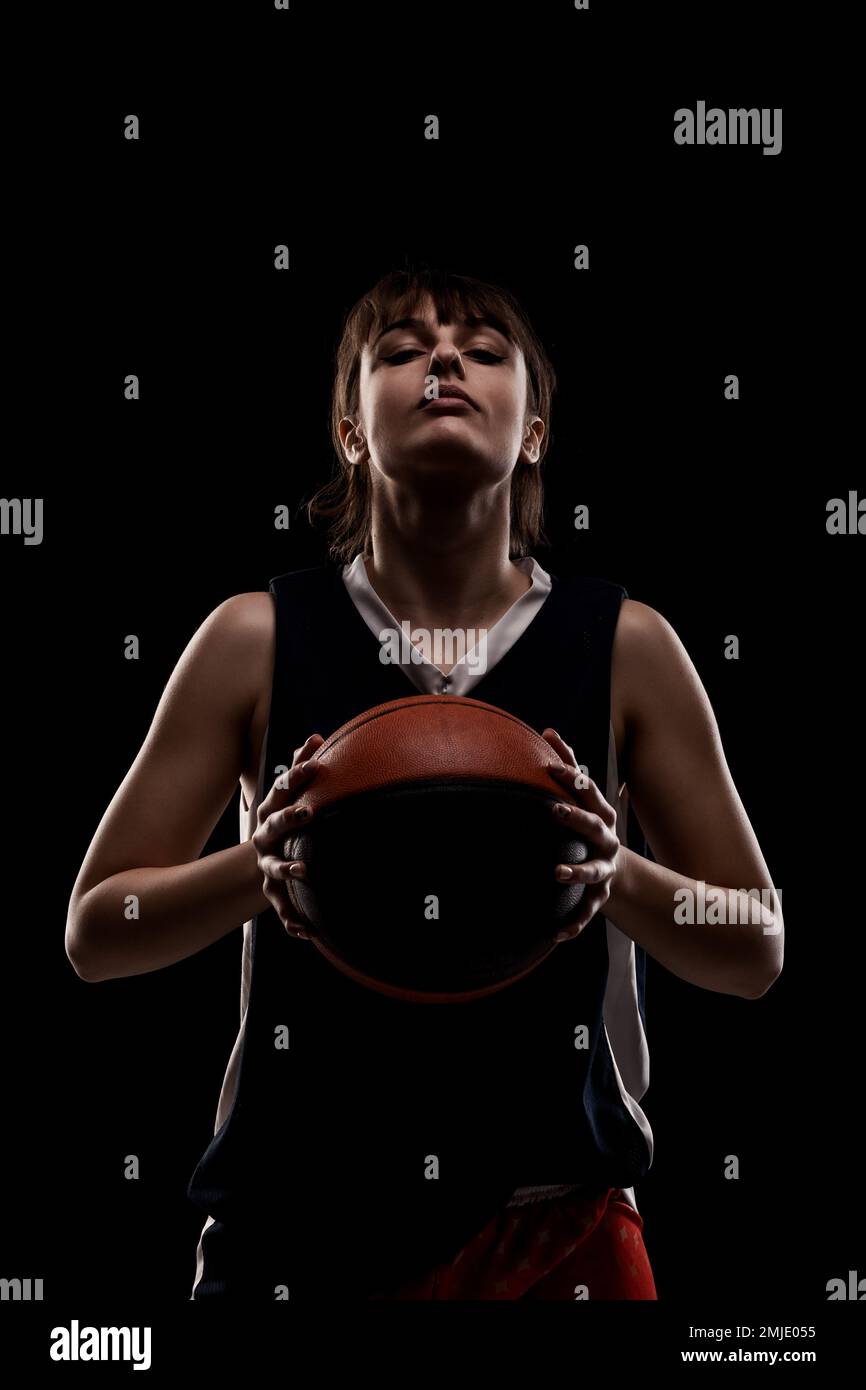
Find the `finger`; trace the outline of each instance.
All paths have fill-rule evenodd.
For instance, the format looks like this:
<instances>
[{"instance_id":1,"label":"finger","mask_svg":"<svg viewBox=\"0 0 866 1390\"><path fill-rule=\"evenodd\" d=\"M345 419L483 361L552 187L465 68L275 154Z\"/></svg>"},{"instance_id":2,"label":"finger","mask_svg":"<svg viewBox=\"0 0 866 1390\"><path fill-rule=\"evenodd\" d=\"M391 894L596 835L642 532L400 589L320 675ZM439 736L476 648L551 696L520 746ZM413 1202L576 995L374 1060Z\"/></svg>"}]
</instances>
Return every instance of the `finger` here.
<instances>
[{"instance_id":1,"label":"finger","mask_svg":"<svg viewBox=\"0 0 866 1390\"><path fill-rule=\"evenodd\" d=\"M306 759L316 747L320 746L325 740L322 735L317 733L309 736L305 743L300 747L294 750L293 755L293 761L296 762Z\"/></svg>"},{"instance_id":2,"label":"finger","mask_svg":"<svg viewBox=\"0 0 866 1390\"><path fill-rule=\"evenodd\" d=\"M548 771L572 791L580 795L587 802L588 808L595 812L607 825L613 826L616 822L616 810L606 799L593 779L580 768L576 773L574 769L553 764L548 766Z\"/></svg>"},{"instance_id":3,"label":"finger","mask_svg":"<svg viewBox=\"0 0 866 1390\"><path fill-rule=\"evenodd\" d=\"M311 822L312 816L305 806L294 803L287 807L280 808L264 818L253 832L251 838L258 855L272 853L277 845L281 854L285 857L283 846L288 837L298 833Z\"/></svg>"},{"instance_id":4,"label":"finger","mask_svg":"<svg viewBox=\"0 0 866 1390\"><path fill-rule=\"evenodd\" d=\"M573 826L583 836L591 840L607 852L611 847L609 841L610 831L607 826L596 813L583 807L557 801L552 808L552 813L564 826Z\"/></svg>"},{"instance_id":5,"label":"finger","mask_svg":"<svg viewBox=\"0 0 866 1390\"><path fill-rule=\"evenodd\" d=\"M581 772L574 782L573 790L580 793L587 808L598 816L605 825L612 826L616 824L616 812L601 792L595 781L585 773Z\"/></svg>"},{"instance_id":6,"label":"finger","mask_svg":"<svg viewBox=\"0 0 866 1390\"><path fill-rule=\"evenodd\" d=\"M588 924L595 912L588 915L584 913L579 919L568 927L561 930L555 935L555 942L559 944L566 941L574 939L580 935Z\"/></svg>"},{"instance_id":7,"label":"finger","mask_svg":"<svg viewBox=\"0 0 866 1390\"><path fill-rule=\"evenodd\" d=\"M314 756L295 763L286 773L280 774L273 785L275 790L293 794L299 786L306 784L311 777L318 771L321 765Z\"/></svg>"},{"instance_id":8,"label":"finger","mask_svg":"<svg viewBox=\"0 0 866 1390\"><path fill-rule=\"evenodd\" d=\"M259 807L259 814L263 818L276 807L282 807L288 799L292 799L301 787L307 784L319 769L320 765L316 759L312 758L294 765L286 772L278 775Z\"/></svg>"},{"instance_id":9,"label":"finger","mask_svg":"<svg viewBox=\"0 0 866 1390\"><path fill-rule=\"evenodd\" d=\"M554 764L549 764L547 770L562 784L566 786L571 790L582 792L586 790L591 780L585 768L575 763L566 764L561 761Z\"/></svg>"},{"instance_id":10,"label":"finger","mask_svg":"<svg viewBox=\"0 0 866 1390\"><path fill-rule=\"evenodd\" d=\"M259 867L262 873L268 878L284 881L288 877L299 879L306 879L306 868L302 861L296 860L289 860L270 855L265 855L259 857Z\"/></svg>"},{"instance_id":11,"label":"finger","mask_svg":"<svg viewBox=\"0 0 866 1390\"><path fill-rule=\"evenodd\" d=\"M594 811L607 826L612 827L616 825L616 810L601 792L596 783L590 777L584 778L586 785L583 789L589 809Z\"/></svg>"},{"instance_id":12,"label":"finger","mask_svg":"<svg viewBox=\"0 0 866 1390\"><path fill-rule=\"evenodd\" d=\"M555 876L559 882L582 882L586 884L599 884L612 877L615 870L614 861L602 858L594 858L583 863L577 864L558 864L555 869Z\"/></svg>"},{"instance_id":13,"label":"finger","mask_svg":"<svg viewBox=\"0 0 866 1390\"><path fill-rule=\"evenodd\" d=\"M266 875L263 879L263 892L287 933L299 939L311 940L310 928L307 924L296 919L293 914L286 887L277 887L274 878Z\"/></svg>"},{"instance_id":14,"label":"finger","mask_svg":"<svg viewBox=\"0 0 866 1390\"><path fill-rule=\"evenodd\" d=\"M556 943L558 944L575 939L581 934L585 926L585 924L574 929L564 930L558 933L555 938Z\"/></svg>"},{"instance_id":15,"label":"finger","mask_svg":"<svg viewBox=\"0 0 866 1390\"><path fill-rule=\"evenodd\" d=\"M567 744L553 728L548 728L543 731L543 736L561 757L565 763L577 765L577 761L573 749Z\"/></svg>"},{"instance_id":16,"label":"finger","mask_svg":"<svg viewBox=\"0 0 866 1390\"><path fill-rule=\"evenodd\" d=\"M576 770L575 767L560 760L558 762L548 764L547 769L551 774L562 780L566 781L572 786Z\"/></svg>"},{"instance_id":17,"label":"finger","mask_svg":"<svg viewBox=\"0 0 866 1390\"><path fill-rule=\"evenodd\" d=\"M293 908L281 894L271 893L271 899L272 903L282 925L286 931L292 935L307 939L311 939L311 930L308 924L295 916Z\"/></svg>"},{"instance_id":18,"label":"finger","mask_svg":"<svg viewBox=\"0 0 866 1390\"><path fill-rule=\"evenodd\" d=\"M575 938L581 934L607 900L607 895L602 889L593 888L585 891L581 901L581 914L570 925L557 933L555 939L557 943Z\"/></svg>"},{"instance_id":19,"label":"finger","mask_svg":"<svg viewBox=\"0 0 866 1390\"><path fill-rule=\"evenodd\" d=\"M614 828L595 813L585 808L564 803L556 803L553 812L560 824L571 828L594 847L597 852L595 858L609 859L614 855L621 843ZM557 810L559 806L563 807L562 811Z\"/></svg>"},{"instance_id":20,"label":"finger","mask_svg":"<svg viewBox=\"0 0 866 1390\"><path fill-rule=\"evenodd\" d=\"M291 907L281 906L278 911L278 915L283 926L290 935L299 939L312 940L313 933L308 923L298 919L294 916Z\"/></svg>"},{"instance_id":21,"label":"finger","mask_svg":"<svg viewBox=\"0 0 866 1390\"><path fill-rule=\"evenodd\" d=\"M280 836L285 837L292 829L307 825L312 819L310 809L301 802L292 802L290 805L277 809L262 819L253 838L258 837L256 848L267 848L269 841Z\"/></svg>"}]
</instances>

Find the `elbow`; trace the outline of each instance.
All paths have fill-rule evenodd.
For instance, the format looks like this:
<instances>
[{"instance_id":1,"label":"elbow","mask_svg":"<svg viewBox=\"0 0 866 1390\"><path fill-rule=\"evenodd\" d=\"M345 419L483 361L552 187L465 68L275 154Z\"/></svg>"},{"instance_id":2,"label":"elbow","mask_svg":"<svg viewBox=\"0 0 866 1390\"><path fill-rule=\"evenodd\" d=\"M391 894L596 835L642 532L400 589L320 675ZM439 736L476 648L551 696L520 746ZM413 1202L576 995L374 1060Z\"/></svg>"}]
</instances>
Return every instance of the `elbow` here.
<instances>
[{"instance_id":1,"label":"elbow","mask_svg":"<svg viewBox=\"0 0 866 1390\"><path fill-rule=\"evenodd\" d=\"M86 982L95 982L97 978L94 974L90 973L77 955L73 954L67 949L66 954L78 978Z\"/></svg>"},{"instance_id":2,"label":"elbow","mask_svg":"<svg viewBox=\"0 0 866 1390\"><path fill-rule=\"evenodd\" d=\"M755 1000L764 997L782 973L784 954L784 924L779 911L773 916L768 918L763 925L761 947L757 959L752 965L746 986L741 992L742 997Z\"/></svg>"},{"instance_id":3,"label":"elbow","mask_svg":"<svg viewBox=\"0 0 866 1390\"><path fill-rule=\"evenodd\" d=\"M66 946L66 955L76 974L80 979L86 982L96 982L99 978L91 969L79 947L67 941Z\"/></svg>"},{"instance_id":4,"label":"elbow","mask_svg":"<svg viewBox=\"0 0 866 1390\"><path fill-rule=\"evenodd\" d=\"M81 922L70 915L67 921L65 933L65 953L77 976L83 981L92 983L99 981L102 977L96 970L92 951L88 951L85 946L84 934Z\"/></svg>"},{"instance_id":5,"label":"elbow","mask_svg":"<svg viewBox=\"0 0 866 1390\"><path fill-rule=\"evenodd\" d=\"M774 981L772 979L770 982L758 987L752 987L746 991L742 991L740 997L749 1000L757 1000L763 997L769 990Z\"/></svg>"},{"instance_id":6,"label":"elbow","mask_svg":"<svg viewBox=\"0 0 866 1390\"><path fill-rule=\"evenodd\" d=\"M765 996L781 974L781 964L769 976L765 973L757 977L752 976L747 988L741 991L741 997L752 1000L756 1000Z\"/></svg>"}]
</instances>

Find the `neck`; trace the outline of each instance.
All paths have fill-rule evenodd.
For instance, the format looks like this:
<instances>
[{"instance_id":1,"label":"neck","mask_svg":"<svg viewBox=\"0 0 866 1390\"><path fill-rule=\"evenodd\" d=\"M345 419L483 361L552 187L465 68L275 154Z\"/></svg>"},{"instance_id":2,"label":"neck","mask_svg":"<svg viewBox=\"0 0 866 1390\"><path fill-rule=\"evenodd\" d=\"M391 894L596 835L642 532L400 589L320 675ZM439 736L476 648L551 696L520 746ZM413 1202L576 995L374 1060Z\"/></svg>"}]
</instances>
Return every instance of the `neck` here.
<instances>
[{"instance_id":1,"label":"neck","mask_svg":"<svg viewBox=\"0 0 866 1390\"><path fill-rule=\"evenodd\" d=\"M415 622L445 626L477 622L479 617L502 613L531 587L531 579L508 556L507 537L450 537L445 547L421 536L411 539L391 532L384 534L373 529L372 555L365 558L366 572L372 586L384 603L395 616Z\"/></svg>"}]
</instances>

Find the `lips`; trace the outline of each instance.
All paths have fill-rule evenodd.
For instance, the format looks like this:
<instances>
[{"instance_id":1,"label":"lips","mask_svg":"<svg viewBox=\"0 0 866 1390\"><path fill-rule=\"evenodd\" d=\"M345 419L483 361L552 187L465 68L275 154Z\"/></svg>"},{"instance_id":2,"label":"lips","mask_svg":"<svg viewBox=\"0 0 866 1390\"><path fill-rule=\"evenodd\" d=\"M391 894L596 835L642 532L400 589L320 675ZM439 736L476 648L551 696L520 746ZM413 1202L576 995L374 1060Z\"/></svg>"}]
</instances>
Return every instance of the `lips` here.
<instances>
[{"instance_id":1,"label":"lips","mask_svg":"<svg viewBox=\"0 0 866 1390\"><path fill-rule=\"evenodd\" d=\"M433 397L424 396L419 403L419 408L424 408L432 402L436 400L443 400L451 398L464 401L473 408L477 410L478 408L473 399L464 391L460 388L452 386L444 386L439 388L438 395Z\"/></svg>"}]
</instances>

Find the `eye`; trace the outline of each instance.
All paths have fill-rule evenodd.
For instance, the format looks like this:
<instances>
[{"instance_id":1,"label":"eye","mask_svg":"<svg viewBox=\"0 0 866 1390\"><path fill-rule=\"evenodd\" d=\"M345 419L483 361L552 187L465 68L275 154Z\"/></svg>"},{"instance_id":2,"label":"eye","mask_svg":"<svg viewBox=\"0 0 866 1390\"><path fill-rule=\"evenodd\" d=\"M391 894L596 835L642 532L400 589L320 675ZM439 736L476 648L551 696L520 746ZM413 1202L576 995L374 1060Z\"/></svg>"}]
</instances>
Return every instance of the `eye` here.
<instances>
[{"instance_id":1,"label":"eye","mask_svg":"<svg viewBox=\"0 0 866 1390\"><path fill-rule=\"evenodd\" d=\"M472 349L464 355L489 359L488 363L492 364L499 363L505 360L503 356L498 355L488 350L480 349ZM392 363L418 354L418 350L409 349L405 349L393 354L383 357L384 361Z\"/></svg>"}]
</instances>

